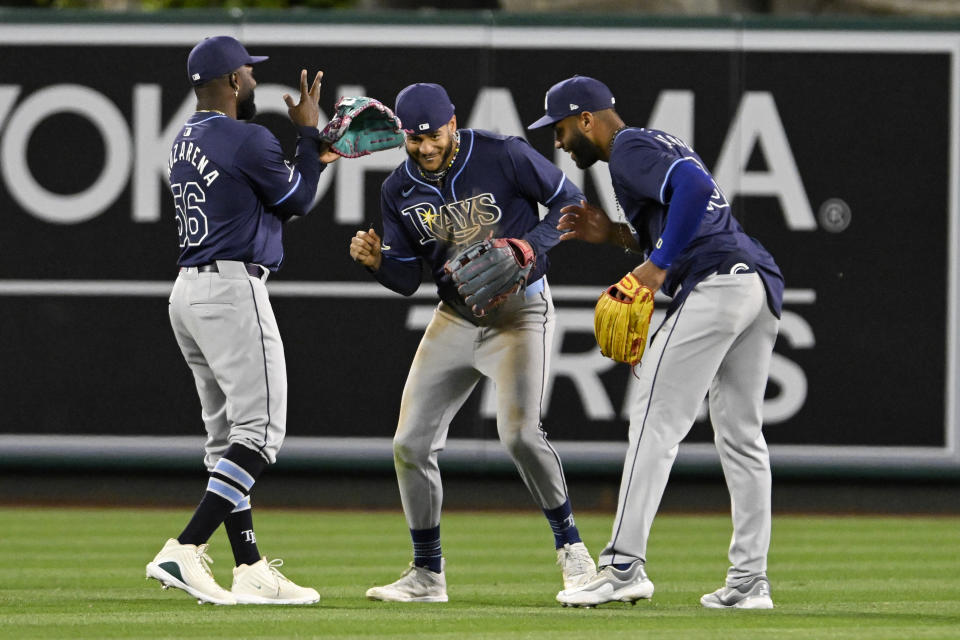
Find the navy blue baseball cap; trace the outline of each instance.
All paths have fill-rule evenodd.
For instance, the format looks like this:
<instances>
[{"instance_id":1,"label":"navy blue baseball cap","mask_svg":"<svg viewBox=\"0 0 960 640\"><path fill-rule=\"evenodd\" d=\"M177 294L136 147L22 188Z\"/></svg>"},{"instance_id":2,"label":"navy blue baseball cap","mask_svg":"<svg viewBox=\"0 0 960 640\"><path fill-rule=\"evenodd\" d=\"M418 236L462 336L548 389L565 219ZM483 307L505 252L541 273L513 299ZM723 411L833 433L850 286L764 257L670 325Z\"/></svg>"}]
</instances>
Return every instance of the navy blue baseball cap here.
<instances>
[{"instance_id":1,"label":"navy blue baseball cap","mask_svg":"<svg viewBox=\"0 0 960 640\"><path fill-rule=\"evenodd\" d=\"M251 56L240 42L231 36L217 36L204 39L193 48L188 57L187 66L189 80L195 86L204 84L218 77L228 74L245 65L250 65L267 60L268 56Z\"/></svg>"},{"instance_id":2,"label":"navy blue baseball cap","mask_svg":"<svg viewBox=\"0 0 960 640\"><path fill-rule=\"evenodd\" d=\"M613 108L615 104L615 99L609 88L603 83L593 78L585 76L573 76L554 85L547 91L545 99L545 115L528 126L528 130L552 125L569 116L586 111L592 112Z\"/></svg>"},{"instance_id":3,"label":"navy blue baseball cap","mask_svg":"<svg viewBox=\"0 0 960 640\"><path fill-rule=\"evenodd\" d=\"M408 86L399 92L396 98L394 112L401 121L401 125L406 132L417 135L437 130L448 123L454 114L455 108L444 88L438 84L428 83L417 83Z\"/></svg>"}]
</instances>

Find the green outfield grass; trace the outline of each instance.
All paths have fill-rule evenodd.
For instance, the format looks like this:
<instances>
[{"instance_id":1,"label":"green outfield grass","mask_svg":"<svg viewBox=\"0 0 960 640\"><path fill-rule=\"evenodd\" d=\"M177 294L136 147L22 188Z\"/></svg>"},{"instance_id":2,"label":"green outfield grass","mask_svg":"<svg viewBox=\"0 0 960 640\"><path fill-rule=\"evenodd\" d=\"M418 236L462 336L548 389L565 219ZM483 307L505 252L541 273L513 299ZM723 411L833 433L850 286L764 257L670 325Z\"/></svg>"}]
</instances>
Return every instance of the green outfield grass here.
<instances>
[{"instance_id":1,"label":"green outfield grass","mask_svg":"<svg viewBox=\"0 0 960 640\"><path fill-rule=\"evenodd\" d=\"M299 583L316 587L323 598L318 605L303 607L203 607L178 590L161 591L157 582L144 580L144 567L168 537L178 534L190 510L52 509L0 508L0 638L231 638L561 638L570 640L624 638L895 638L960 638L960 518L782 516L775 518L769 570L776 607L773 611L713 611L700 608L699 596L720 586L727 564L728 518L662 515L655 523L647 570L657 589L653 600L632 606L615 602L595 609L563 609L553 599L560 585L550 531L537 513L447 513L443 520L449 604L397 604L366 601L363 593L370 586L394 580L409 560L408 534L401 513L257 510L255 522L262 552L284 558L286 574ZM578 524L595 556L608 537L611 515L579 515ZM222 530L210 543L217 580L229 587L233 559Z\"/></svg>"}]
</instances>

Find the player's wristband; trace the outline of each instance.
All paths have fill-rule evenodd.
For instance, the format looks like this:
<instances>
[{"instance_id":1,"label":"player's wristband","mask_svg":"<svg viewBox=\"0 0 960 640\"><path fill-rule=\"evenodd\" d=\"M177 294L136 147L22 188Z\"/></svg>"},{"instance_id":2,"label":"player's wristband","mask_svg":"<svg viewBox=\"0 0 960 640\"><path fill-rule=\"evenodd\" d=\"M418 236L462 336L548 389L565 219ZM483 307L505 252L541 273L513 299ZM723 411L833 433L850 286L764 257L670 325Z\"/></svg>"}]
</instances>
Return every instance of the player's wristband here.
<instances>
[{"instance_id":1,"label":"player's wristband","mask_svg":"<svg viewBox=\"0 0 960 640\"><path fill-rule=\"evenodd\" d=\"M315 127L309 126L301 126L297 125L297 132L299 137L305 139L309 139L317 141L319 144L320 140L320 134L319 130Z\"/></svg>"}]
</instances>

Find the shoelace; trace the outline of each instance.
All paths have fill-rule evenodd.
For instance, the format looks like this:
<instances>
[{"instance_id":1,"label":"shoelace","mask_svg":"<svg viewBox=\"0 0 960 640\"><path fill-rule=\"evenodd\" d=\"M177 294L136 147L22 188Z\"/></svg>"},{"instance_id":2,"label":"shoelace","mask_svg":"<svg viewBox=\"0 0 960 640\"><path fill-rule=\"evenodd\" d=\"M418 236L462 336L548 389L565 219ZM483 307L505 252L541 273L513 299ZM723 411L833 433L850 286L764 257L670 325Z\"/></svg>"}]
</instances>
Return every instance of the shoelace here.
<instances>
[{"instance_id":1,"label":"shoelace","mask_svg":"<svg viewBox=\"0 0 960 640\"><path fill-rule=\"evenodd\" d=\"M415 582L417 574L416 568L412 562L411 562L406 570L402 572L400 578L397 582L400 583Z\"/></svg>"},{"instance_id":2,"label":"shoelace","mask_svg":"<svg viewBox=\"0 0 960 640\"><path fill-rule=\"evenodd\" d=\"M411 562L408 566L407 569L402 572L400 578L395 582L404 584L422 582L425 580L429 581L428 576L432 576L433 572L428 569L417 567ZM418 580L419 576L424 576L423 580Z\"/></svg>"},{"instance_id":3,"label":"shoelace","mask_svg":"<svg viewBox=\"0 0 960 640\"><path fill-rule=\"evenodd\" d=\"M283 566L284 562L282 559L276 558L267 562L267 567L271 573L275 575L279 579L289 582L291 581L283 575L277 568Z\"/></svg>"},{"instance_id":4,"label":"shoelace","mask_svg":"<svg viewBox=\"0 0 960 640\"><path fill-rule=\"evenodd\" d=\"M408 567L401 575L399 579L394 584L401 588L413 588L417 586L421 586L425 584L432 585L437 581L430 579L435 576L429 569L417 567L411 562Z\"/></svg>"},{"instance_id":5,"label":"shoelace","mask_svg":"<svg viewBox=\"0 0 960 640\"><path fill-rule=\"evenodd\" d=\"M582 571L586 570L589 565L590 556L579 549L576 549L572 548L563 548L563 554L557 559L557 564L563 567L567 560L571 559L575 561L579 570Z\"/></svg>"},{"instance_id":6,"label":"shoelace","mask_svg":"<svg viewBox=\"0 0 960 640\"><path fill-rule=\"evenodd\" d=\"M205 572L213 579L213 574L208 564L212 564L213 560L206 552L209 544L202 544L197 547L196 556L198 563Z\"/></svg>"}]
</instances>

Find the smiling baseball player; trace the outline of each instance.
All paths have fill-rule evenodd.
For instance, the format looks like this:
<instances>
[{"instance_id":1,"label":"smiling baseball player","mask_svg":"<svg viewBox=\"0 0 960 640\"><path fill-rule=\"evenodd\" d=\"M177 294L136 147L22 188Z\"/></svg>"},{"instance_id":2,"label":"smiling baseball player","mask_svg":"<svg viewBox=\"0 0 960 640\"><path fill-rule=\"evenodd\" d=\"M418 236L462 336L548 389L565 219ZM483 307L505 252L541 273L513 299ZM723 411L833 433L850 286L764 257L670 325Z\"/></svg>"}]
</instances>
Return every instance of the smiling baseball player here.
<instances>
[{"instance_id":1,"label":"smiling baseball player","mask_svg":"<svg viewBox=\"0 0 960 640\"><path fill-rule=\"evenodd\" d=\"M447 602L446 583L440 538L442 488L437 458L445 443L450 422L482 377L493 378L497 388L497 431L536 503L541 507L551 527L565 587L572 587L595 574L595 566L576 528L559 455L548 442L541 424L541 411L554 331L554 309L545 275L550 264L546 252L558 242L557 224L562 206L580 201L582 194L562 173L521 138L456 127L453 105L442 86L423 83L409 86L398 94L395 111L406 131L407 159L383 182L381 204L384 234L383 242L373 229L359 232L351 241L350 255L386 287L408 296L420 286L422 261L429 266L441 300L421 340L405 384L394 442L395 464L404 511L413 541L413 561L398 581L366 591L373 600ZM538 202L550 208L544 221L539 221Z\"/></svg>"},{"instance_id":2,"label":"smiling baseball player","mask_svg":"<svg viewBox=\"0 0 960 640\"><path fill-rule=\"evenodd\" d=\"M565 208L559 226L564 238L611 244L642 253L645 259L631 274L638 284L674 298L640 366L637 399L631 410L628 443L612 536L599 561L600 570L592 581L558 593L557 600L566 605L591 606L617 600L630 602L653 595L654 587L644 571L648 538L679 445L692 426L707 393L717 449L731 496L733 531L725 586L700 598L707 608L773 608L766 571L771 525L771 480L768 450L762 432L762 405L781 309L784 280L772 257L757 241L745 234L700 157L682 140L664 132L626 126L614 109L615 100L608 87L594 78L575 76L551 87L546 96L546 114L528 128L554 126L555 146L568 152L583 170L599 160L608 162L616 199L631 223L612 223L604 211L585 202Z\"/></svg>"}]
</instances>

